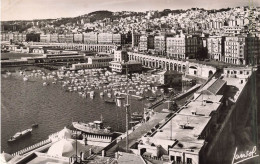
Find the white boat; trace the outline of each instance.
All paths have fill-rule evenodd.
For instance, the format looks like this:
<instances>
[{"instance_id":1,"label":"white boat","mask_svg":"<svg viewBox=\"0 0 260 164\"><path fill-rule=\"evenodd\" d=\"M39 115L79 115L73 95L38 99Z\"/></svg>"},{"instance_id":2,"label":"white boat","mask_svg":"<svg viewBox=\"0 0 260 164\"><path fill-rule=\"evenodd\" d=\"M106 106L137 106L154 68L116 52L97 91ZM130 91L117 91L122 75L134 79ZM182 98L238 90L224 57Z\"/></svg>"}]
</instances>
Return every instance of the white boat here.
<instances>
[{"instance_id":1,"label":"white boat","mask_svg":"<svg viewBox=\"0 0 260 164\"><path fill-rule=\"evenodd\" d=\"M28 77L26 75L24 78L23 76L23 81L28 81Z\"/></svg>"},{"instance_id":2,"label":"white boat","mask_svg":"<svg viewBox=\"0 0 260 164\"><path fill-rule=\"evenodd\" d=\"M101 121L93 121L95 122L91 122L87 124L82 122L72 122L73 127L83 132L91 134L102 135L107 135L105 136L109 135L110 136L114 134L111 132L111 128L110 127L104 128L103 126L103 122Z\"/></svg>"},{"instance_id":3,"label":"white boat","mask_svg":"<svg viewBox=\"0 0 260 164\"><path fill-rule=\"evenodd\" d=\"M18 132L7 141L10 142L11 142L16 140L26 135L31 134L32 130L32 128L28 129L27 129L23 131L19 132Z\"/></svg>"},{"instance_id":4,"label":"white boat","mask_svg":"<svg viewBox=\"0 0 260 164\"><path fill-rule=\"evenodd\" d=\"M43 86L47 86L49 84L47 82L43 82Z\"/></svg>"},{"instance_id":5,"label":"white boat","mask_svg":"<svg viewBox=\"0 0 260 164\"><path fill-rule=\"evenodd\" d=\"M11 74L11 72L6 72L6 75L10 76Z\"/></svg>"},{"instance_id":6,"label":"white boat","mask_svg":"<svg viewBox=\"0 0 260 164\"><path fill-rule=\"evenodd\" d=\"M94 91L91 91L90 94L90 98L93 99L94 97Z\"/></svg>"},{"instance_id":7,"label":"white boat","mask_svg":"<svg viewBox=\"0 0 260 164\"><path fill-rule=\"evenodd\" d=\"M111 96L111 93L107 93L107 97L111 98L112 94Z\"/></svg>"}]
</instances>

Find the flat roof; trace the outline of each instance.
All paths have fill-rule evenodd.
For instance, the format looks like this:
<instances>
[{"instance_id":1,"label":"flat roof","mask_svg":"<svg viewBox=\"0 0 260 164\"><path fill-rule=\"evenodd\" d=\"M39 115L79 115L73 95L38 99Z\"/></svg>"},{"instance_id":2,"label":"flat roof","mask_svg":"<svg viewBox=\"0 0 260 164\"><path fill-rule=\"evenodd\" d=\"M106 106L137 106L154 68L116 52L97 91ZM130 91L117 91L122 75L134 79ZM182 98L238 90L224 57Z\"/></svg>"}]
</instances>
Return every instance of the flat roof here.
<instances>
[{"instance_id":1,"label":"flat roof","mask_svg":"<svg viewBox=\"0 0 260 164\"><path fill-rule=\"evenodd\" d=\"M202 102L200 101L205 100L215 102L220 102L223 97L223 95L219 95L205 94L200 94L196 99L196 100Z\"/></svg>"},{"instance_id":2,"label":"flat roof","mask_svg":"<svg viewBox=\"0 0 260 164\"><path fill-rule=\"evenodd\" d=\"M196 112L196 115L195 116L210 116L212 112L217 110L219 108L220 104L221 103L212 102L214 103L208 103L200 101L195 101L191 102L186 106L178 113L186 115L191 115L193 116L195 115L192 115L192 112Z\"/></svg>"},{"instance_id":3,"label":"flat roof","mask_svg":"<svg viewBox=\"0 0 260 164\"><path fill-rule=\"evenodd\" d=\"M244 87L246 83L247 82L241 83L240 80L238 78L234 78L224 77L223 80L227 81L227 85L230 86L234 86L231 89L233 90L228 92L229 96L229 97L233 98L234 101L236 101L238 97L241 93L241 92Z\"/></svg>"},{"instance_id":4,"label":"flat roof","mask_svg":"<svg viewBox=\"0 0 260 164\"><path fill-rule=\"evenodd\" d=\"M172 139L177 139L178 141L195 143L199 144L203 144L204 142L204 140L199 140L198 138L210 120L212 118L208 117L194 116L190 115L190 116L179 114L175 115L170 121L161 128L162 132L158 131L157 132L153 137L153 138L158 139L169 140L172 132ZM185 129L181 128L180 125L184 125L185 124L189 126L193 128Z\"/></svg>"},{"instance_id":5,"label":"flat roof","mask_svg":"<svg viewBox=\"0 0 260 164\"><path fill-rule=\"evenodd\" d=\"M251 70L254 68L250 67L227 67L229 68L224 68L224 70Z\"/></svg>"},{"instance_id":6,"label":"flat roof","mask_svg":"<svg viewBox=\"0 0 260 164\"><path fill-rule=\"evenodd\" d=\"M134 154L126 153L122 153L122 155L120 158L119 156L118 163L123 164L146 164L144 160L143 160L141 156Z\"/></svg>"}]
</instances>

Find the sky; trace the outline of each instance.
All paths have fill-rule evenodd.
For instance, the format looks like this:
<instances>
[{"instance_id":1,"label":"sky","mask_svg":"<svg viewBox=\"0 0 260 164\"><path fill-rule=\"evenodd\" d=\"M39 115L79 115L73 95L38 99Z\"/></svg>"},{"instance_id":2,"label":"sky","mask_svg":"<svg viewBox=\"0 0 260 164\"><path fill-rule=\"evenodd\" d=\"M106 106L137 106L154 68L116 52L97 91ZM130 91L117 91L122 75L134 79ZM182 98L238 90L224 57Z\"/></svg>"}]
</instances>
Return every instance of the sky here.
<instances>
[{"instance_id":1,"label":"sky","mask_svg":"<svg viewBox=\"0 0 260 164\"><path fill-rule=\"evenodd\" d=\"M86 14L90 12L101 10L118 11L144 11L153 10L174 9L188 9L194 7L209 9L217 9L222 8L242 6L246 6L250 5L250 1L254 6L260 6L260 0L1 0L1 21L14 20L23 20L42 19L68 17L73 17Z\"/></svg>"}]
</instances>

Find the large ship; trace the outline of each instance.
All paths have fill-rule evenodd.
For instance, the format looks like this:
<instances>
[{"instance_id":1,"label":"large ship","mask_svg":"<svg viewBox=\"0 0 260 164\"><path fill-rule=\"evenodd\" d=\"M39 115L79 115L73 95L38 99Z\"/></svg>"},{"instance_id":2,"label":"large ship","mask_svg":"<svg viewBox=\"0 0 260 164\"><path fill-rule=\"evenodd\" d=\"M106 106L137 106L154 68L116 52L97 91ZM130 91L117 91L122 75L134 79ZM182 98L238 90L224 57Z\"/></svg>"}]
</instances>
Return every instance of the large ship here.
<instances>
[{"instance_id":1,"label":"large ship","mask_svg":"<svg viewBox=\"0 0 260 164\"><path fill-rule=\"evenodd\" d=\"M103 122L101 121L95 121L93 122L88 123L78 122L72 122L73 127L83 132L90 134L105 135L109 135L107 136L113 135L113 132L112 132L110 127L108 127L104 128L103 126Z\"/></svg>"},{"instance_id":2,"label":"large ship","mask_svg":"<svg viewBox=\"0 0 260 164\"><path fill-rule=\"evenodd\" d=\"M26 135L31 134L32 130L32 128L28 129L27 129L23 131L19 132L18 132L7 141L10 142L11 142L16 140Z\"/></svg>"}]
</instances>

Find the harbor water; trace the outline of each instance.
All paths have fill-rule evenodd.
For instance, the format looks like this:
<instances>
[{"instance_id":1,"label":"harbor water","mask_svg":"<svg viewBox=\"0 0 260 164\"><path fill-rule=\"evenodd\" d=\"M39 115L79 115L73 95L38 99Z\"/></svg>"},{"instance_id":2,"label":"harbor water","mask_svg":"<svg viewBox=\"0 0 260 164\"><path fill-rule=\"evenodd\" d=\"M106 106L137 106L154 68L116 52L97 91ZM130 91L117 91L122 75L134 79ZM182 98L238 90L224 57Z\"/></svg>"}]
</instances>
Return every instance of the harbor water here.
<instances>
[{"instance_id":1,"label":"harbor water","mask_svg":"<svg viewBox=\"0 0 260 164\"><path fill-rule=\"evenodd\" d=\"M81 121L86 123L91 121L100 120L101 114L104 120L104 125L112 127L113 130L121 132L125 132L125 109L123 106L119 107L114 104L107 103L97 94L94 99L88 98L81 98L77 92L67 92L62 88L60 83L43 86L43 80L40 78L31 78L27 81L23 81L23 76L20 75L18 71L21 68L7 68L11 70L16 70L16 72L12 72L10 76L1 75L1 146L2 150L8 153L12 153L41 141L47 139L50 134L54 133L71 124L72 121ZM30 128L35 123L39 124L39 127L34 129L31 135L26 136L14 142L8 143L7 140L17 132ZM141 113L149 101L145 99L140 101L132 97L130 100L130 113L137 112Z\"/></svg>"}]
</instances>

